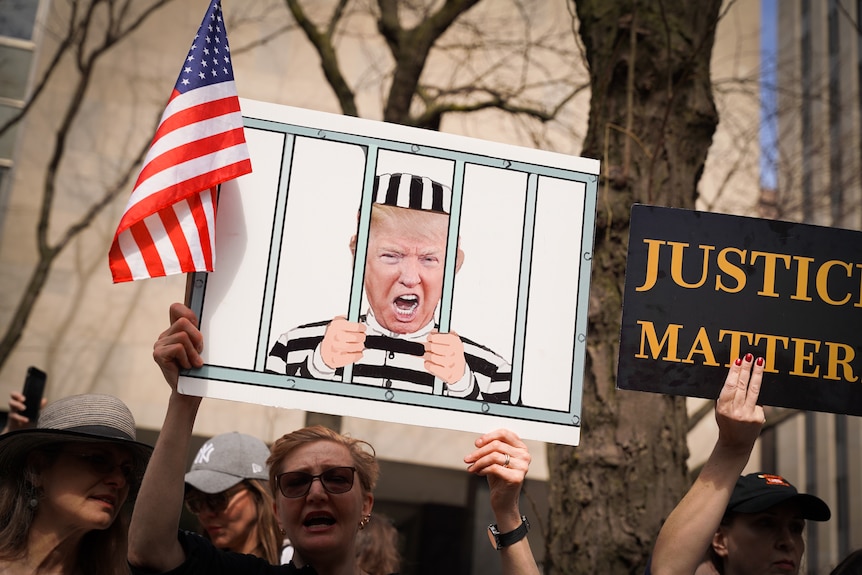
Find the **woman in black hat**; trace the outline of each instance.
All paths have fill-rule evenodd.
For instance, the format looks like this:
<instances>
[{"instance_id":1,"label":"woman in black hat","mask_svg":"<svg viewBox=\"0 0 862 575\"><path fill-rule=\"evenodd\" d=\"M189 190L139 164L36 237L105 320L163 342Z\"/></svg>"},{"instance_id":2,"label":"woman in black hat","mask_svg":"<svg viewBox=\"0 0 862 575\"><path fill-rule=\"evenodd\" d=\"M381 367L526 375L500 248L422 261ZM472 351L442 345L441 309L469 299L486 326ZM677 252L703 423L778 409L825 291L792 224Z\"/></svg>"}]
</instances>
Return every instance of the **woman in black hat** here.
<instances>
[{"instance_id":1,"label":"woman in black hat","mask_svg":"<svg viewBox=\"0 0 862 575\"><path fill-rule=\"evenodd\" d=\"M806 520L827 521L831 514L825 502L812 495L799 493L787 480L777 474L755 473L741 476L765 420L763 408L757 404L764 367L764 359L747 354L731 366L715 407L719 436L711 454L694 484L670 515L660 531L647 573L654 575L693 575L707 554L708 560L720 575L797 575L805 549L803 534Z\"/></svg>"},{"instance_id":2,"label":"woman in black hat","mask_svg":"<svg viewBox=\"0 0 862 575\"><path fill-rule=\"evenodd\" d=\"M126 525L118 517L130 493L136 490L152 448L135 440L135 424L131 413L122 401L110 395L87 394L68 397L48 405L41 413L37 427L13 431L0 437L0 572L6 574L41 573L112 575L129 571L125 555L126 543Z\"/></svg>"}]
</instances>

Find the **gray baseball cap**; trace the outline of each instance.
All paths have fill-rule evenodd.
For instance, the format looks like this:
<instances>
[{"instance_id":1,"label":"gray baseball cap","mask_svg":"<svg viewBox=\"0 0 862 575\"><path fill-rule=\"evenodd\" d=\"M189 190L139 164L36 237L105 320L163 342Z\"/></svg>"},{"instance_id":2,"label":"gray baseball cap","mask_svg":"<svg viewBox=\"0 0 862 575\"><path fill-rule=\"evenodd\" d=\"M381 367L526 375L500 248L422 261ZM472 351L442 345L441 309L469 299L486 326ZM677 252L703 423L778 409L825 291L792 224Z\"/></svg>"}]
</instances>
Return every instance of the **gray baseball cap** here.
<instances>
[{"instance_id":1,"label":"gray baseball cap","mask_svg":"<svg viewBox=\"0 0 862 575\"><path fill-rule=\"evenodd\" d=\"M252 436L236 432L230 432L218 435L205 442L198 452L189 472L185 476L185 482L202 492L212 494L227 490L245 479L257 479L268 481L268 472L266 461L270 454L270 450L264 442Z\"/></svg>"}]
</instances>

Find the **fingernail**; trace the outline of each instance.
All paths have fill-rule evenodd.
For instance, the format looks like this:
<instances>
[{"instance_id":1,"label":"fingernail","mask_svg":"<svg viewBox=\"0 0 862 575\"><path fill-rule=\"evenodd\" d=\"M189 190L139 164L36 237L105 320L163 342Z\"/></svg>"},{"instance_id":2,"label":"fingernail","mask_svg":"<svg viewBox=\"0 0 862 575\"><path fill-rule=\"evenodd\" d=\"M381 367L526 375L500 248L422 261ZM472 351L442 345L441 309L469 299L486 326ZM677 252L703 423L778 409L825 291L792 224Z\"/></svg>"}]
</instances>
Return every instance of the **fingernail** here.
<instances>
[{"instance_id":1,"label":"fingernail","mask_svg":"<svg viewBox=\"0 0 862 575\"><path fill-rule=\"evenodd\" d=\"M760 357L758 357L756 361L756 363L758 366L762 366L764 363L764 358Z\"/></svg>"},{"instance_id":2,"label":"fingernail","mask_svg":"<svg viewBox=\"0 0 862 575\"><path fill-rule=\"evenodd\" d=\"M748 362L752 361L753 357L751 353L747 353L745 356L745 361Z\"/></svg>"},{"instance_id":3,"label":"fingernail","mask_svg":"<svg viewBox=\"0 0 862 575\"><path fill-rule=\"evenodd\" d=\"M737 358L734 363L735 363L736 366L741 366L742 363L742 359L741 358Z\"/></svg>"}]
</instances>

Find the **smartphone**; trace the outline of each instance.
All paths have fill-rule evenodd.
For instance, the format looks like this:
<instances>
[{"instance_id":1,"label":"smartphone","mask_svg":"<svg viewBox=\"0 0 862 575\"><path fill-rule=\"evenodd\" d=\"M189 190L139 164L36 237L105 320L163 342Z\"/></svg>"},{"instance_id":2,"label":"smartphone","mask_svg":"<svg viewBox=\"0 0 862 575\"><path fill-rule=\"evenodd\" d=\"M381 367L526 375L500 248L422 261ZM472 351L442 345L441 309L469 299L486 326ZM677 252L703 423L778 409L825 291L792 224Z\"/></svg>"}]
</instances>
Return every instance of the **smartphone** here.
<instances>
[{"instance_id":1,"label":"smartphone","mask_svg":"<svg viewBox=\"0 0 862 575\"><path fill-rule=\"evenodd\" d=\"M47 377L45 372L31 365L28 369L23 389L23 394L25 397L25 409L21 414L28 418L31 424L36 424L39 415Z\"/></svg>"}]
</instances>

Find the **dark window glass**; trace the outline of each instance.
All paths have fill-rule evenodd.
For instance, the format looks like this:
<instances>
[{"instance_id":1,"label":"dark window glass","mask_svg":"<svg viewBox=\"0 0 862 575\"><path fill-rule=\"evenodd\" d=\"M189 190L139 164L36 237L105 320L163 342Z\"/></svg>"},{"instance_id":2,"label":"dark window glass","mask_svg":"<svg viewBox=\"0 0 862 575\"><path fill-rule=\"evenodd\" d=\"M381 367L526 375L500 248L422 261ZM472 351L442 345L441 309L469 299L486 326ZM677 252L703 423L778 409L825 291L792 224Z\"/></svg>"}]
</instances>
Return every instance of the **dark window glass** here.
<instances>
[{"instance_id":1,"label":"dark window glass","mask_svg":"<svg viewBox=\"0 0 862 575\"><path fill-rule=\"evenodd\" d=\"M11 159L15 140L16 131L16 126L7 131L0 136L0 158ZM16 113L18 112L18 109L11 107L0 105L0 125L4 125L6 121Z\"/></svg>"},{"instance_id":2,"label":"dark window glass","mask_svg":"<svg viewBox=\"0 0 862 575\"><path fill-rule=\"evenodd\" d=\"M33 54L32 50L0 45L0 97L21 100L25 99L27 82L29 75Z\"/></svg>"},{"instance_id":3,"label":"dark window glass","mask_svg":"<svg viewBox=\"0 0 862 575\"><path fill-rule=\"evenodd\" d=\"M27 40L32 39L36 13L39 0L0 0L0 36L5 36Z\"/></svg>"}]
</instances>

